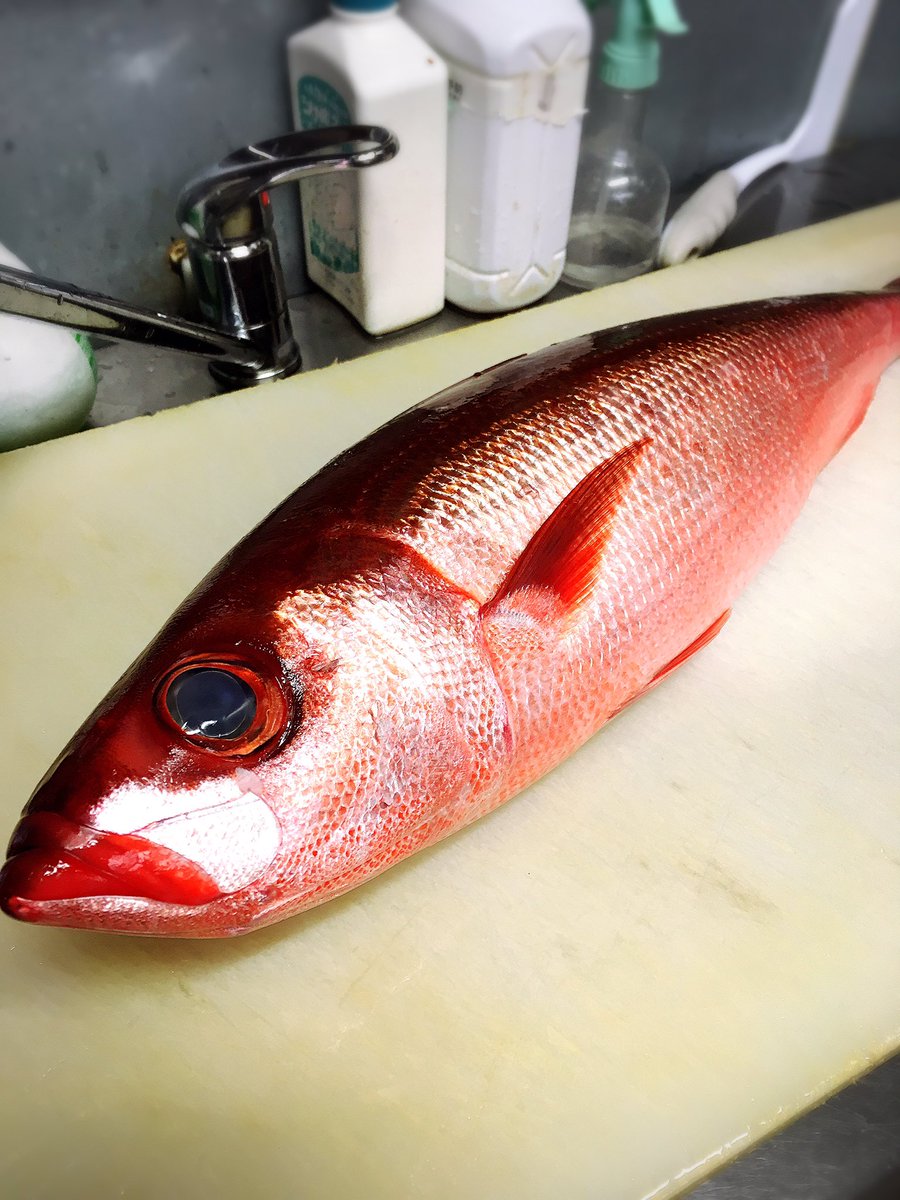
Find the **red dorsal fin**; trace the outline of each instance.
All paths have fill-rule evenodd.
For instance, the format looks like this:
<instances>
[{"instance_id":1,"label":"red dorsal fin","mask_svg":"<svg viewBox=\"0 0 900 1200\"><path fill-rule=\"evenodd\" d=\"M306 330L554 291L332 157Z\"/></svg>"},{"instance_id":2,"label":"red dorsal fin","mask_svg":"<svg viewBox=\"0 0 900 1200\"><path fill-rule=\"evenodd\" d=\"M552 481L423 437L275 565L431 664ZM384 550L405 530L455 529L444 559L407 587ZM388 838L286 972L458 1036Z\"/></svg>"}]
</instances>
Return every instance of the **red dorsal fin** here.
<instances>
[{"instance_id":1,"label":"red dorsal fin","mask_svg":"<svg viewBox=\"0 0 900 1200\"><path fill-rule=\"evenodd\" d=\"M556 593L567 611L576 610L589 595L599 570L603 552L611 533L615 516L627 488L650 441L644 438L624 448L593 470L573 489L534 535L493 598L485 606L486 613L511 594L525 587L547 588Z\"/></svg>"}]
</instances>

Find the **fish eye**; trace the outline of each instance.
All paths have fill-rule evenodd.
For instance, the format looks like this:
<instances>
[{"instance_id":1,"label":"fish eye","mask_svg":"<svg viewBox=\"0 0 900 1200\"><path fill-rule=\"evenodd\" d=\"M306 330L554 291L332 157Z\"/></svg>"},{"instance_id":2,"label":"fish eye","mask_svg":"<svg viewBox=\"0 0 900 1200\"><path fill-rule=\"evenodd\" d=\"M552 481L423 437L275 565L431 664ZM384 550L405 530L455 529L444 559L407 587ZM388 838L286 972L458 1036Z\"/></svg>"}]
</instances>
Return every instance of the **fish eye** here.
<instances>
[{"instance_id":1,"label":"fish eye","mask_svg":"<svg viewBox=\"0 0 900 1200\"><path fill-rule=\"evenodd\" d=\"M155 695L156 711L163 724L175 729L185 740L205 750L228 757L243 756L259 750L290 735L300 719L302 692L290 682L286 685L276 671L258 670L237 659L201 656L178 664L161 680Z\"/></svg>"},{"instance_id":2,"label":"fish eye","mask_svg":"<svg viewBox=\"0 0 900 1200\"><path fill-rule=\"evenodd\" d=\"M255 693L250 684L231 671L218 667L199 667L183 671L173 679L166 692L165 701L170 716L186 735L217 739L233 739L245 733L253 723L258 707Z\"/></svg>"}]
</instances>

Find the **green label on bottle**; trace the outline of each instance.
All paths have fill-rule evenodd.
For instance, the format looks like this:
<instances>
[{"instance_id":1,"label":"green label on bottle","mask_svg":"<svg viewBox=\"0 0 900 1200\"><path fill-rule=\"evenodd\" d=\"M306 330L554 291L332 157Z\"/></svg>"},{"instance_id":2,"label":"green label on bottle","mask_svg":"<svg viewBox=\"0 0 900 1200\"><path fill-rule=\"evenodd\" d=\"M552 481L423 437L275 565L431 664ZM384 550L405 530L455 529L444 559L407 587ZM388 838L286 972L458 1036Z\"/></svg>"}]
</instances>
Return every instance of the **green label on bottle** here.
<instances>
[{"instance_id":1,"label":"green label on bottle","mask_svg":"<svg viewBox=\"0 0 900 1200\"><path fill-rule=\"evenodd\" d=\"M334 87L316 76L306 75L298 79L297 88L298 110L300 128L305 130L322 128L334 125L346 125L351 123L350 111L343 97Z\"/></svg>"},{"instance_id":2,"label":"green label on bottle","mask_svg":"<svg viewBox=\"0 0 900 1200\"><path fill-rule=\"evenodd\" d=\"M358 227L356 197L356 181L346 175L311 179L302 184L303 207L310 215L305 219L309 252L322 265L340 274L352 274L359 271ZM305 130L352 123L349 107L341 94L329 83L313 75L304 75L297 82L299 127Z\"/></svg>"},{"instance_id":3,"label":"green label on bottle","mask_svg":"<svg viewBox=\"0 0 900 1200\"><path fill-rule=\"evenodd\" d=\"M309 240L310 252L324 265L338 272L350 274L359 271L358 246L353 232L354 245L352 245L321 224L314 216L309 223Z\"/></svg>"}]
</instances>

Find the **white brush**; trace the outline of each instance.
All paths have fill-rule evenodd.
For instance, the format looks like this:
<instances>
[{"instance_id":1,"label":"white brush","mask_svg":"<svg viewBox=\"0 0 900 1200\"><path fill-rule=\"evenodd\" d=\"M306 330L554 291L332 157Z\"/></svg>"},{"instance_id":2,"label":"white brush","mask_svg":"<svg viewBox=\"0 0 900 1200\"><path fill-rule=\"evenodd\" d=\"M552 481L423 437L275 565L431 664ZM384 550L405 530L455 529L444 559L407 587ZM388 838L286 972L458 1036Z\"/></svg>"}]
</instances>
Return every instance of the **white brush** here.
<instances>
[{"instance_id":1,"label":"white brush","mask_svg":"<svg viewBox=\"0 0 900 1200\"><path fill-rule=\"evenodd\" d=\"M724 232L736 214L738 196L754 179L778 164L819 157L829 149L848 96L877 5L879 0L843 0L835 16L806 109L789 137L782 142L759 151L711 177L673 214L662 236L658 261L663 265L674 265L703 252Z\"/></svg>"}]
</instances>

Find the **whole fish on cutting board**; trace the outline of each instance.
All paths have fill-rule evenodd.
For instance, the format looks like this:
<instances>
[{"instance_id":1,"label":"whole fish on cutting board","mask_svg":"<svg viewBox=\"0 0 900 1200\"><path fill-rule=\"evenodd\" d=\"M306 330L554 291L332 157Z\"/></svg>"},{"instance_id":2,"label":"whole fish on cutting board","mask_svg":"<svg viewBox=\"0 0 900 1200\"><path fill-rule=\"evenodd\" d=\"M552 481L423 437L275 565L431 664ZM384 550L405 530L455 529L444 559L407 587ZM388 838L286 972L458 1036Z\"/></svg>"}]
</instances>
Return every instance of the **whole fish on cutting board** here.
<instances>
[{"instance_id":1,"label":"whole fish on cutting board","mask_svg":"<svg viewBox=\"0 0 900 1200\"><path fill-rule=\"evenodd\" d=\"M576 339L482 372L409 410L330 463L286 500L209 574L81 729L35 792L14 834L0 881L0 905L23 921L152 935L222 937L264 926L338 895L488 812L564 759L628 703L648 690L719 632L737 595L779 544L820 471L860 423L884 366L900 351L900 295L891 291L767 301L674 316Z\"/></svg>"}]
</instances>

